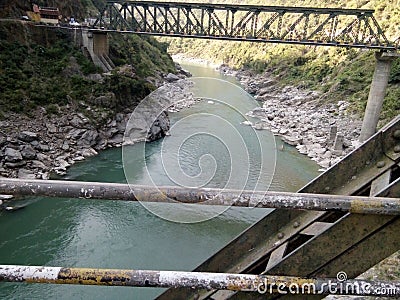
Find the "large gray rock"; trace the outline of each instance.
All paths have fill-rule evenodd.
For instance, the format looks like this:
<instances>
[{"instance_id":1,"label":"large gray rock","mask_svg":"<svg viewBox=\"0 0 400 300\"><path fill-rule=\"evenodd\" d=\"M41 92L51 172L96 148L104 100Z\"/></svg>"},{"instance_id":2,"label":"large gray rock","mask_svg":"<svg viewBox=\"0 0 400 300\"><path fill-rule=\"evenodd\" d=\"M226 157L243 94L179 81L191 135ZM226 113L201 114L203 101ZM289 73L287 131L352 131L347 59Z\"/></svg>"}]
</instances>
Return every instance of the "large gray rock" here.
<instances>
[{"instance_id":1,"label":"large gray rock","mask_svg":"<svg viewBox=\"0 0 400 300\"><path fill-rule=\"evenodd\" d=\"M95 130L88 130L83 134L77 144L79 147L83 147L87 146L91 147L97 144L97 143L99 136L98 132Z\"/></svg>"},{"instance_id":2,"label":"large gray rock","mask_svg":"<svg viewBox=\"0 0 400 300\"><path fill-rule=\"evenodd\" d=\"M289 136L286 136L282 137L282 140L286 143L293 146L296 146L302 143L303 139L301 137Z\"/></svg>"},{"instance_id":3,"label":"large gray rock","mask_svg":"<svg viewBox=\"0 0 400 300\"><path fill-rule=\"evenodd\" d=\"M6 162L5 165L7 168L16 169L14 168L19 168L26 165L26 162L24 161L21 161L17 162Z\"/></svg>"},{"instance_id":4,"label":"large gray rock","mask_svg":"<svg viewBox=\"0 0 400 300\"><path fill-rule=\"evenodd\" d=\"M180 66L178 67L177 68L177 69L179 73L180 74L186 77L192 77L192 74L188 71L184 69Z\"/></svg>"},{"instance_id":5,"label":"large gray rock","mask_svg":"<svg viewBox=\"0 0 400 300\"><path fill-rule=\"evenodd\" d=\"M154 141L166 136L166 135L170 128L170 121L168 116L164 111L157 119L153 124L148 135L148 141Z\"/></svg>"},{"instance_id":6,"label":"large gray rock","mask_svg":"<svg viewBox=\"0 0 400 300\"><path fill-rule=\"evenodd\" d=\"M47 170L50 168L48 167L42 162L37 160L33 160L31 163L31 167L34 168L36 168L42 170Z\"/></svg>"},{"instance_id":7,"label":"large gray rock","mask_svg":"<svg viewBox=\"0 0 400 300\"><path fill-rule=\"evenodd\" d=\"M114 147L118 147L122 145L124 138L125 137L121 134L118 134L116 135L112 138L108 140L108 145L110 145Z\"/></svg>"},{"instance_id":8,"label":"large gray rock","mask_svg":"<svg viewBox=\"0 0 400 300\"><path fill-rule=\"evenodd\" d=\"M98 154L97 151L96 151L92 148L86 148L88 149L83 149L77 152L77 154L83 156L84 158L88 158L94 156Z\"/></svg>"},{"instance_id":9,"label":"large gray rock","mask_svg":"<svg viewBox=\"0 0 400 300\"><path fill-rule=\"evenodd\" d=\"M187 101L188 95L190 95L190 89L191 85L184 83L184 79L174 84L167 84L158 89L150 95L136 107L135 111L126 127L124 139L124 144L132 144L138 142L153 141L167 135L170 129L170 123L167 111L172 106L183 101Z\"/></svg>"},{"instance_id":10,"label":"large gray rock","mask_svg":"<svg viewBox=\"0 0 400 300\"><path fill-rule=\"evenodd\" d=\"M50 147L47 145L41 143L39 144L35 147L38 151L46 152L50 151Z\"/></svg>"},{"instance_id":11,"label":"large gray rock","mask_svg":"<svg viewBox=\"0 0 400 300\"><path fill-rule=\"evenodd\" d=\"M31 160L35 159L37 155L36 151L35 151L31 145L26 145L22 147L21 154L24 159Z\"/></svg>"},{"instance_id":12,"label":"large gray rock","mask_svg":"<svg viewBox=\"0 0 400 300\"><path fill-rule=\"evenodd\" d=\"M107 148L108 142L104 137L101 137L98 142L97 145L95 145L94 149L98 151L101 150L103 150Z\"/></svg>"},{"instance_id":13,"label":"large gray rock","mask_svg":"<svg viewBox=\"0 0 400 300\"><path fill-rule=\"evenodd\" d=\"M68 140L69 138L77 140L79 140L83 135L86 131L85 129L81 129L75 128L76 129L72 129L67 135Z\"/></svg>"},{"instance_id":14,"label":"large gray rock","mask_svg":"<svg viewBox=\"0 0 400 300\"><path fill-rule=\"evenodd\" d=\"M70 150L70 146L68 142L66 141L64 141L62 147L61 147L63 151L67 151Z\"/></svg>"},{"instance_id":15,"label":"large gray rock","mask_svg":"<svg viewBox=\"0 0 400 300\"><path fill-rule=\"evenodd\" d=\"M24 142L28 142L29 143L33 141L38 140L38 135L36 133L28 131L22 131L18 136L19 139Z\"/></svg>"},{"instance_id":16,"label":"large gray rock","mask_svg":"<svg viewBox=\"0 0 400 300\"><path fill-rule=\"evenodd\" d=\"M36 179L36 176L34 172L30 170L25 169L21 169L19 170L18 171L18 178L21 179Z\"/></svg>"},{"instance_id":17,"label":"large gray rock","mask_svg":"<svg viewBox=\"0 0 400 300\"><path fill-rule=\"evenodd\" d=\"M107 129L106 136L110 138L114 136L115 134L119 132L120 131L116 128L112 128L114 127L110 128L108 131Z\"/></svg>"},{"instance_id":18,"label":"large gray rock","mask_svg":"<svg viewBox=\"0 0 400 300\"><path fill-rule=\"evenodd\" d=\"M54 124L48 123L47 125L46 123L46 127L47 129L49 134L53 134L58 132L56 131L58 131L56 126Z\"/></svg>"},{"instance_id":19,"label":"large gray rock","mask_svg":"<svg viewBox=\"0 0 400 300\"><path fill-rule=\"evenodd\" d=\"M12 148L6 148L4 152L5 156L6 163L7 162L14 163L22 161L23 158L20 151Z\"/></svg>"},{"instance_id":20,"label":"large gray rock","mask_svg":"<svg viewBox=\"0 0 400 300\"><path fill-rule=\"evenodd\" d=\"M7 140L5 136L0 136L0 148L4 147L6 145L7 141Z\"/></svg>"},{"instance_id":21,"label":"large gray rock","mask_svg":"<svg viewBox=\"0 0 400 300\"><path fill-rule=\"evenodd\" d=\"M174 82L180 80L180 79L177 75L170 73L165 77L165 80L171 83L172 82Z\"/></svg>"},{"instance_id":22,"label":"large gray rock","mask_svg":"<svg viewBox=\"0 0 400 300\"><path fill-rule=\"evenodd\" d=\"M89 120L83 115L81 114L77 115L79 114L75 115L74 116L70 122L70 126L71 125L76 128L84 128L89 122Z\"/></svg>"},{"instance_id":23,"label":"large gray rock","mask_svg":"<svg viewBox=\"0 0 400 300\"><path fill-rule=\"evenodd\" d=\"M44 163L50 163L51 160L50 157L42 153L38 153L37 156L37 160L38 160Z\"/></svg>"}]
</instances>

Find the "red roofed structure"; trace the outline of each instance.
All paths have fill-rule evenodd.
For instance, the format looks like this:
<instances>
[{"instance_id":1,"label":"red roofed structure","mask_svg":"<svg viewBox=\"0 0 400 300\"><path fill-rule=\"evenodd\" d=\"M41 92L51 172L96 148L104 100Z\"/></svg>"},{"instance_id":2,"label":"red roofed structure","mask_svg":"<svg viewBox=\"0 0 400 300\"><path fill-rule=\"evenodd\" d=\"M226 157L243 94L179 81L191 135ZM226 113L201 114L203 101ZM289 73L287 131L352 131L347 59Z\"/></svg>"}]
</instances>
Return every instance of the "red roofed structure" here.
<instances>
[{"instance_id":1,"label":"red roofed structure","mask_svg":"<svg viewBox=\"0 0 400 300\"><path fill-rule=\"evenodd\" d=\"M58 24L60 15L60 12L58 8L54 7L39 7L37 4L33 5L33 12L40 15L41 22L54 24Z\"/></svg>"}]
</instances>

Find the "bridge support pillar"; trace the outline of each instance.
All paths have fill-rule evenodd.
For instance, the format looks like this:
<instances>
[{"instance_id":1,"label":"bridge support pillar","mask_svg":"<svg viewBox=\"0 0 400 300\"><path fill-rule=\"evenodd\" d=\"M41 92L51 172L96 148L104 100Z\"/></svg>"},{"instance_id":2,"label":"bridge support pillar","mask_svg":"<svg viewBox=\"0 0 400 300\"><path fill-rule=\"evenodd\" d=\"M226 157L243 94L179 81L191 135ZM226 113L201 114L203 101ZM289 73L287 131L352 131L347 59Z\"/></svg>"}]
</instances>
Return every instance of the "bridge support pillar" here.
<instances>
[{"instance_id":1,"label":"bridge support pillar","mask_svg":"<svg viewBox=\"0 0 400 300\"><path fill-rule=\"evenodd\" d=\"M109 55L109 49L108 36L106 32L93 32L93 50L96 55L100 56Z\"/></svg>"},{"instance_id":2,"label":"bridge support pillar","mask_svg":"<svg viewBox=\"0 0 400 300\"><path fill-rule=\"evenodd\" d=\"M373 79L371 85L367 106L365 112L360 136L359 141L363 142L372 136L376 131L387 87L389 79L391 66L393 61L397 55L396 53L390 53L376 52L376 65L374 74Z\"/></svg>"}]
</instances>

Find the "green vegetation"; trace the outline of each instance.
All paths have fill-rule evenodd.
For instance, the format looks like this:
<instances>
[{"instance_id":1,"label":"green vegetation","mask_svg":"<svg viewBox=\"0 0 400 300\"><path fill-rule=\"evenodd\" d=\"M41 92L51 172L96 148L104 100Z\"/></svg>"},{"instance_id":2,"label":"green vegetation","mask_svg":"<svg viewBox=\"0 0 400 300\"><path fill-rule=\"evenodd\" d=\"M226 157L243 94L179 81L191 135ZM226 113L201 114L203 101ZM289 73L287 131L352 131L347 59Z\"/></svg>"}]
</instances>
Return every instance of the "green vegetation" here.
<instances>
[{"instance_id":1,"label":"green vegetation","mask_svg":"<svg viewBox=\"0 0 400 300\"><path fill-rule=\"evenodd\" d=\"M244 68L249 68L258 73L269 72L278 77L282 84L295 84L307 88L316 89L326 92L322 101L331 102L341 100L350 101L352 111L361 115L364 110L368 96L369 88L374 70L375 62L373 51L356 50L352 49L300 46L291 46L279 44L270 44L239 42L216 41L189 39L162 39L162 41L170 41L169 51L174 54L179 53L185 53L190 56L201 57L219 63L225 63L237 69ZM329 0L325 1L315 0L249 0L245 2L234 0L218 0L213 3L232 3L295 6L334 7L376 9L375 17L391 41L400 36L400 7L396 1L368 0ZM381 118L385 122L400 113L400 63L399 59L393 64L390 82Z\"/></svg>"},{"instance_id":2,"label":"green vegetation","mask_svg":"<svg viewBox=\"0 0 400 300\"><path fill-rule=\"evenodd\" d=\"M168 44L158 42L153 38L145 36L130 35L123 36L125 35L113 34L110 39L110 56L115 64L118 66L126 64L134 66L138 75L141 77L149 76L153 75L155 70L160 70L164 72L174 72L175 66L167 52Z\"/></svg>"},{"instance_id":3,"label":"green vegetation","mask_svg":"<svg viewBox=\"0 0 400 300\"><path fill-rule=\"evenodd\" d=\"M118 66L127 63L133 65L133 75L120 74L117 70L110 75L104 77L102 81L92 80L87 75L102 72L88 58L84 56L80 49L76 48L62 31L51 31L41 32L36 28L32 33L28 27L17 23L0 24L0 37L2 41L0 45L0 116L5 116L7 112L29 113L38 106L46 108L47 113L56 114L59 106L69 105L76 108L90 106L107 113L114 113L127 107L134 108L135 104L155 88L145 80L147 76L153 76L158 72L174 72L174 64L170 57L165 53L166 46L150 38L142 39L136 36L124 38L120 35L113 36L110 43L112 57L116 60ZM111 93L115 94L113 100L106 103L98 103L97 98Z\"/></svg>"}]
</instances>

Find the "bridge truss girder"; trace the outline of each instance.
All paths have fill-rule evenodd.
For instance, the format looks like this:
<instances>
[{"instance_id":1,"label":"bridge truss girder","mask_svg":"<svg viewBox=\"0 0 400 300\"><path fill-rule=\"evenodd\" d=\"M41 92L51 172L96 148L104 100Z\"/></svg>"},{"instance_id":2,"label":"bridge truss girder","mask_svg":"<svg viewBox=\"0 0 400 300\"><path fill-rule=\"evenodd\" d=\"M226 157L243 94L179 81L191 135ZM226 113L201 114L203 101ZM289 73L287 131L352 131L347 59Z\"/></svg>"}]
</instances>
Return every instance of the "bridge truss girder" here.
<instances>
[{"instance_id":1,"label":"bridge truss girder","mask_svg":"<svg viewBox=\"0 0 400 300\"><path fill-rule=\"evenodd\" d=\"M93 29L164 36L186 37L261 42L297 44L379 49L384 50L396 50L395 43L389 42L382 29L373 15L374 10L335 9L265 6L206 4L140 1L108 1Z\"/></svg>"}]
</instances>

